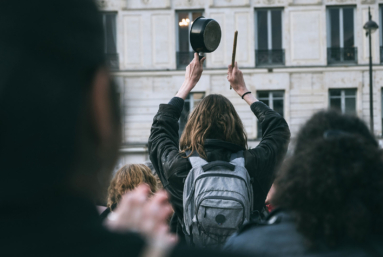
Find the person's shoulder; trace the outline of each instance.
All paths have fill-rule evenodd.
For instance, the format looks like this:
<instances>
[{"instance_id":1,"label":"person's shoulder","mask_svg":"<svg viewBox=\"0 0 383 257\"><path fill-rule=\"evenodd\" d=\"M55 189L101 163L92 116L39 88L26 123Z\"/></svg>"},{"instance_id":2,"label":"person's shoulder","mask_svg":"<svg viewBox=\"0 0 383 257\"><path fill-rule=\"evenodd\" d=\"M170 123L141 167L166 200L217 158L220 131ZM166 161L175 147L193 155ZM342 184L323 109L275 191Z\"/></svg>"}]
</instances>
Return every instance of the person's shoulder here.
<instances>
[{"instance_id":1,"label":"person's shoulder","mask_svg":"<svg viewBox=\"0 0 383 257\"><path fill-rule=\"evenodd\" d=\"M291 244L300 245L301 238L295 228L295 224L290 214L282 210L275 210L263 221L256 221L250 222L241 227L227 242L225 248L229 250L239 251L244 250L254 253L266 251L269 251L268 247L274 246L278 248L281 247L285 247Z\"/></svg>"},{"instance_id":2,"label":"person's shoulder","mask_svg":"<svg viewBox=\"0 0 383 257\"><path fill-rule=\"evenodd\" d=\"M238 230L237 235L240 235L245 233L248 231L259 231L264 229L268 229L268 227L273 226L275 226L283 222L287 222L292 220L291 215L287 212L286 212L281 209L277 209L273 211L264 219L265 220L260 219L249 222L245 224Z\"/></svg>"}]
</instances>

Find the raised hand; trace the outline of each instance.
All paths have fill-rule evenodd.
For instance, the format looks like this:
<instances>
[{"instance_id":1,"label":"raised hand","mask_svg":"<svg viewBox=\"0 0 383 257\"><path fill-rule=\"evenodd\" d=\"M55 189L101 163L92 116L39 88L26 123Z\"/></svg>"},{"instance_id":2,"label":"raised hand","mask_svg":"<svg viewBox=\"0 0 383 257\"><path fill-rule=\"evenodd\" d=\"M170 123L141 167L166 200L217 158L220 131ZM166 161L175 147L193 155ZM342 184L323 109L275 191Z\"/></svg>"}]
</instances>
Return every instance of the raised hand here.
<instances>
[{"instance_id":1,"label":"raised hand","mask_svg":"<svg viewBox=\"0 0 383 257\"><path fill-rule=\"evenodd\" d=\"M246 86L241 70L239 70L237 63L236 61L234 67L231 65L228 66L228 74L227 78L230 83L230 84L235 91L241 96L245 93L249 91Z\"/></svg>"},{"instance_id":2,"label":"raised hand","mask_svg":"<svg viewBox=\"0 0 383 257\"><path fill-rule=\"evenodd\" d=\"M203 57L200 61L198 53L196 53L195 52L194 57L190 64L186 67L185 80L189 80L194 83L196 84L199 80L202 74L203 70L203 64L206 58L207 57Z\"/></svg>"},{"instance_id":3,"label":"raised hand","mask_svg":"<svg viewBox=\"0 0 383 257\"><path fill-rule=\"evenodd\" d=\"M230 83L231 86L235 91L238 95L242 97L245 93L250 91L246 86L241 70L239 70L237 62L235 62L235 66L229 65L228 68L228 74L227 78ZM244 96L244 100L250 105L255 102L258 101L252 94L248 94Z\"/></svg>"},{"instance_id":4,"label":"raised hand","mask_svg":"<svg viewBox=\"0 0 383 257\"><path fill-rule=\"evenodd\" d=\"M204 56L200 61L199 58L198 53L194 53L194 58L188 66L186 67L185 80L180 89L176 95L178 97L185 99L190 92L195 86L199 80L202 74L203 70L203 64L206 58Z\"/></svg>"}]
</instances>

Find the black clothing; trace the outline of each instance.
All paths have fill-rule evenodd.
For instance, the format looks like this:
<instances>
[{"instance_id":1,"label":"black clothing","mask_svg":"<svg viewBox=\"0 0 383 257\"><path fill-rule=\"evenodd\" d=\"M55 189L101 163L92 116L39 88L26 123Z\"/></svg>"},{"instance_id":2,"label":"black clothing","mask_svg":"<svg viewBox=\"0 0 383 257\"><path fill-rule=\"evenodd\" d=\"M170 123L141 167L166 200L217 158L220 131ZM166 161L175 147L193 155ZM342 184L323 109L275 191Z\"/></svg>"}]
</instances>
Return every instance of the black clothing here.
<instances>
[{"instance_id":1,"label":"black clothing","mask_svg":"<svg viewBox=\"0 0 383 257\"><path fill-rule=\"evenodd\" d=\"M139 235L131 233L123 234L112 233L106 230L102 225L95 205L87 200L73 196L63 195L58 197L52 197L49 202L40 205L29 206L26 204L21 204L13 209L0 212L1 242L1 256L82 256L138 256L144 246L144 242Z\"/></svg>"},{"instance_id":2,"label":"black clothing","mask_svg":"<svg viewBox=\"0 0 383 257\"><path fill-rule=\"evenodd\" d=\"M383 248L381 245L381 239L369 240L368 245L357 245L350 243L346 243L335 249L331 249L322 244L321 249L311 250L308 249L304 236L297 231L293 216L288 212L281 210L274 210L264 222L257 223L255 222L246 224L239 231L229 238L225 245L224 250L228 252L239 253L245 253L254 256L259 256L270 257L274 256L295 257L331 257L341 257L345 256L352 257L383 256Z\"/></svg>"},{"instance_id":3,"label":"black clothing","mask_svg":"<svg viewBox=\"0 0 383 257\"><path fill-rule=\"evenodd\" d=\"M57 198L50 198L51 201L40 205L19 204L10 209L2 209L0 213L0 233L1 237L0 244L1 248L0 253L2 257L14 256L27 257L31 256L35 257L88 257L103 257L107 256L136 257L141 256L144 245L144 241L138 234L130 233L112 233L106 230L102 225L96 207L92 203L85 199L81 199L75 196L61 196ZM191 249L183 245L177 245L173 250L169 256L179 257L180 256L186 257L191 256L207 257L218 256L223 257L242 256L237 254L230 254L207 250Z\"/></svg>"},{"instance_id":4,"label":"black clothing","mask_svg":"<svg viewBox=\"0 0 383 257\"><path fill-rule=\"evenodd\" d=\"M262 210L268 192L273 182L275 169L281 162L286 152L290 136L290 132L286 121L276 112L272 110L262 102L256 102L251 105L251 109L261 123L263 134L262 139L258 146L252 149L246 150L240 146L227 142L215 139L205 139L205 150L208 162L219 160L228 161L232 152L244 150L245 166L249 173L250 177L254 179L253 187L254 191L254 210ZM179 104L182 99L174 97L169 104L161 104L158 112L154 118L148 145L150 158L164 187L169 193L171 197L170 199L178 219L182 219L183 215L183 204L182 200L183 192L183 182L192 168L190 162L184 153L180 153L179 146L179 137L178 132L179 126L178 121L182 111L182 105Z\"/></svg>"}]
</instances>

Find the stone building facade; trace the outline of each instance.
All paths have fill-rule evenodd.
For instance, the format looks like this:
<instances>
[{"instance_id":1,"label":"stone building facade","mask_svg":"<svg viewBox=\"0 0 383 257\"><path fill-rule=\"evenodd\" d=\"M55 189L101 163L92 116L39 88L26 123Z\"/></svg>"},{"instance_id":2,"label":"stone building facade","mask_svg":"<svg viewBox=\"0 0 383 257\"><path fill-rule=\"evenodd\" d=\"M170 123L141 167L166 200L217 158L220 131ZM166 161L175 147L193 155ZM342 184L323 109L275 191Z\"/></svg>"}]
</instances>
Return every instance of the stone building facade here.
<instances>
[{"instance_id":1,"label":"stone building facade","mask_svg":"<svg viewBox=\"0 0 383 257\"><path fill-rule=\"evenodd\" d=\"M176 93L183 81L184 75L184 63L188 62L190 47L186 46L187 31L196 15L201 14L206 17L213 18L219 22L222 32L221 44L215 52L207 55L206 67L202 77L185 105L186 111L193 108L204 95L219 93L229 98L236 108L245 126L249 140L249 145L256 145L259 141L260 133L256 119L245 102L238 97L234 91L229 89L229 85L226 79L227 67L231 59L234 30L238 30L237 61L244 74L248 88L284 116L288 123L294 137L303 123L318 110L335 107L347 113L354 113L369 123L369 45L363 26L368 19L368 8L370 7L373 20L382 25L382 10L383 0L98 0L99 7L103 11L108 45L106 52L109 56L114 77L119 85L124 113L123 143L120 164L142 162L148 159L147 142L153 117L157 111L160 103L167 103ZM383 72L382 31L380 27L372 36L372 51L374 68L373 83L374 134L380 139L382 133L382 102Z\"/></svg>"}]
</instances>

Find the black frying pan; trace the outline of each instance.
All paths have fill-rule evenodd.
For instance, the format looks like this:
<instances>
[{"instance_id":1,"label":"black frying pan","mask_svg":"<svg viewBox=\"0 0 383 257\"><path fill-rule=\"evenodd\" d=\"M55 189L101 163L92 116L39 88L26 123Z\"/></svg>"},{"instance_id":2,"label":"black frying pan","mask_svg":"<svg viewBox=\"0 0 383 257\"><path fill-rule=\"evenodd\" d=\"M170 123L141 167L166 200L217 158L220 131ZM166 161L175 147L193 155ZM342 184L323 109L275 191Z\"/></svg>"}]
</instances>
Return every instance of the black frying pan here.
<instances>
[{"instance_id":1,"label":"black frying pan","mask_svg":"<svg viewBox=\"0 0 383 257\"><path fill-rule=\"evenodd\" d=\"M199 53L200 60L204 55L204 53L210 53L216 50L220 44L221 38L221 30L220 26L217 21L213 19L205 18L202 16L195 19L193 23L190 32L190 42L192 47L195 52Z\"/></svg>"}]
</instances>

